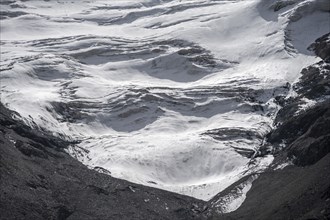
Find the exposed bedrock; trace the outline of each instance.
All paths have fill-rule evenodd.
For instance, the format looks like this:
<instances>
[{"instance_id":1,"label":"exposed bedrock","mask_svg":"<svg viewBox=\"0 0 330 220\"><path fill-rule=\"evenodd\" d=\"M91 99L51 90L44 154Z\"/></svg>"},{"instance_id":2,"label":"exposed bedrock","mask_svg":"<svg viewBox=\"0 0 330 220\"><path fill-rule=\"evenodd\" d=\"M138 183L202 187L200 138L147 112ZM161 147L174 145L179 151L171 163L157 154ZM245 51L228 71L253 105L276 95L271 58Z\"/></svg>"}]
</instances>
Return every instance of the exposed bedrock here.
<instances>
[{"instance_id":1,"label":"exposed bedrock","mask_svg":"<svg viewBox=\"0 0 330 220\"><path fill-rule=\"evenodd\" d=\"M293 159L295 164L300 165L309 165L315 163L330 152L330 102L325 102L310 109L296 116L285 121L274 131L268 136L268 141L276 146L283 144L288 145L285 149L289 157Z\"/></svg>"},{"instance_id":2,"label":"exposed bedrock","mask_svg":"<svg viewBox=\"0 0 330 220\"><path fill-rule=\"evenodd\" d=\"M330 46L329 35L328 33L315 41L309 48L315 52L315 54L320 56L323 60L305 68L301 72L302 76L297 83L293 86L293 90L298 94L294 97L290 97L279 112L275 120L277 124L277 128L268 135L268 141L277 148L280 146L285 146L285 152L287 152L289 157L293 159L294 163L298 165L309 165L316 162L330 152L330 102L329 98L330 92L330 67L328 51Z\"/></svg>"}]
</instances>

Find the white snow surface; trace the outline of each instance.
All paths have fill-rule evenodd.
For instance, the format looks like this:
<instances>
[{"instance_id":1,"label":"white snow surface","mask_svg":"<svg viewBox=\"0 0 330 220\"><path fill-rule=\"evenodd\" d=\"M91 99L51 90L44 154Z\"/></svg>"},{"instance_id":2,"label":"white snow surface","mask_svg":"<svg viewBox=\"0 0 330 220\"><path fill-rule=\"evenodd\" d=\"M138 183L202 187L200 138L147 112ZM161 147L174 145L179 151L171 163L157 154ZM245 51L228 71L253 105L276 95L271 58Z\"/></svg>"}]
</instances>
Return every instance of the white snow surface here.
<instances>
[{"instance_id":1,"label":"white snow surface","mask_svg":"<svg viewBox=\"0 0 330 220\"><path fill-rule=\"evenodd\" d=\"M251 189L253 181L257 179L259 177L258 173L250 176L247 180L239 184L227 194L226 195L219 198L215 201L211 201L211 206L219 213L227 213L232 212L238 209L242 204L245 201L247 192Z\"/></svg>"},{"instance_id":2,"label":"white snow surface","mask_svg":"<svg viewBox=\"0 0 330 220\"><path fill-rule=\"evenodd\" d=\"M1 102L19 113L19 117L31 126L46 130L56 135L80 142L67 151L89 167L102 167L110 171L112 176L142 184L160 188L207 200L247 174L261 171L271 163L273 157L257 158L251 167L251 159L262 143L265 134L270 131L278 107L273 100L276 95L289 93L288 85L297 79L302 68L319 60L306 49L317 37L329 32L329 14L323 10L327 7L326 1L314 0L294 1L274 13L275 1L249 0L116 0L109 1L99 0L17 1L13 0L1 3Z\"/></svg>"}]
</instances>

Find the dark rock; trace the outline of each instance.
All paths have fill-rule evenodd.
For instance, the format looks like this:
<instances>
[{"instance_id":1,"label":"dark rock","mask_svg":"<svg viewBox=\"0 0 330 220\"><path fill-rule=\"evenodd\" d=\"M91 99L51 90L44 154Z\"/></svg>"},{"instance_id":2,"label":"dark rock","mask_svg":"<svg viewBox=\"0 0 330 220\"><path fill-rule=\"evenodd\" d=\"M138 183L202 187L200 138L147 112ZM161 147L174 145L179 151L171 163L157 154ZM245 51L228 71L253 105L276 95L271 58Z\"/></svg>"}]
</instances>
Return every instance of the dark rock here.
<instances>
[{"instance_id":1,"label":"dark rock","mask_svg":"<svg viewBox=\"0 0 330 220\"><path fill-rule=\"evenodd\" d=\"M300 97L305 97L309 99L315 99L330 95L330 63L328 63L324 61L321 61L308 67L303 69L301 72L302 76L299 81L299 82L294 85L294 90L298 93Z\"/></svg>"},{"instance_id":2,"label":"dark rock","mask_svg":"<svg viewBox=\"0 0 330 220\"><path fill-rule=\"evenodd\" d=\"M310 165L315 163L330 152L330 145L329 141L330 129L330 102L329 98L330 92L330 65L329 61L330 51L330 33L315 40L317 41L308 48L313 51L324 60L304 68L301 72L302 75L298 82L292 88L297 92L298 96L285 101L283 107L278 113L275 120L277 128L267 135L267 141L278 149L282 145L286 146L285 151L289 157L294 159L295 164L303 166ZM315 105L301 110L306 98L314 101Z\"/></svg>"},{"instance_id":3,"label":"dark rock","mask_svg":"<svg viewBox=\"0 0 330 220\"><path fill-rule=\"evenodd\" d=\"M330 33L328 33L319 38L312 44L308 47L309 50L314 51L316 55L323 59L323 60L330 61Z\"/></svg>"},{"instance_id":4,"label":"dark rock","mask_svg":"<svg viewBox=\"0 0 330 220\"><path fill-rule=\"evenodd\" d=\"M282 9L283 8L287 7L287 6L295 4L298 1L290 0L279 0L275 2L271 7L274 11L275 12L276 12Z\"/></svg>"},{"instance_id":5,"label":"dark rock","mask_svg":"<svg viewBox=\"0 0 330 220\"><path fill-rule=\"evenodd\" d=\"M63 220L68 218L68 217L74 212L70 210L65 206L61 205L55 208L57 208L57 219L59 220Z\"/></svg>"},{"instance_id":6,"label":"dark rock","mask_svg":"<svg viewBox=\"0 0 330 220\"><path fill-rule=\"evenodd\" d=\"M102 167L97 166L93 168L94 170L100 173L107 174L107 175L111 175L111 172L106 169Z\"/></svg>"},{"instance_id":7,"label":"dark rock","mask_svg":"<svg viewBox=\"0 0 330 220\"><path fill-rule=\"evenodd\" d=\"M94 192L99 195L101 194L105 195L109 195L109 192L104 189L101 188L93 185L89 185L85 188L88 188L92 190Z\"/></svg>"},{"instance_id":8,"label":"dark rock","mask_svg":"<svg viewBox=\"0 0 330 220\"><path fill-rule=\"evenodd\" d=\"M203 135L208 135L212 137L217 140L221 140L224 141L229 140L240 139L245 138L251 140L257 138L262 138L262 136L256 131L252 130L248 130L244 128L220 128L216 129L213 129L203 133Z\"/></svg>"},{"instance_id":9,"label":"dark rock","mask_svg":"<svg viewBox=\"0 0 330 220\"><path fill-rule=\"evenodd\" d=\"M277 120L282 123L273 131L267 135L267 141L273 144L279 144L283 142L283 141L287 144L291 144L295 140L302 135L307 132L308 129L320 118L327 112L330 106L330 102L325 102L324 104L318 105L313 108L307 110L296 116L292 116L289 118L283 118L281 121Z\"/></svg>"},{"instance_id":10,"label":"dark rock","mask_svg":"<svg viewBox=\"0 0 330 220\"><path fill-rule=\"evenodd\" d=\"M287 149L289 157L294 158L294 162L298 165L304 166L312 164L316 162L326 155L330 152L330 110L328 110L326 114L318 119L305 134L300 137L293 143Z\"/></svg>"},{"instance_id":11,"label":"dark rock","mask_svg":"<svg viewBox=\"0 0 330 220\"><path fill-rule=\"evenodd\" d=\"M267 141L271 143L272 145L277 146L284 143L287 147L285 149L289 157L294 158L294 162L298 165L309 165L316 162L330 152L329 136L330 134L330 102L324 102L300 114L285 121L272 132L268 136Z\"/></svg>"},{"instance_id":12,"label":"dark rock","mask_svg":"<svg viewBox=\"0 0 330 220\"><path fill-rule=\"evenodd\" d=\"M25 155L30 157L33 156L44 158L45 158L49 157L43 151L36 148L35 148L27 143L21 142L23 141L18 140L15 144L15 147L19 150Z\"/></svg>"},{"instance_id":13,"label":"dark rock","mask_svg":"<svg viewBox=\"0 0 330 220\"><path fill-rule=\"evenodd\" d=\"M275 97L275 100L276 104L277 104L283 107L286 103L286 100L284 95L279 95Z\"/></svg>"}]
</instances>

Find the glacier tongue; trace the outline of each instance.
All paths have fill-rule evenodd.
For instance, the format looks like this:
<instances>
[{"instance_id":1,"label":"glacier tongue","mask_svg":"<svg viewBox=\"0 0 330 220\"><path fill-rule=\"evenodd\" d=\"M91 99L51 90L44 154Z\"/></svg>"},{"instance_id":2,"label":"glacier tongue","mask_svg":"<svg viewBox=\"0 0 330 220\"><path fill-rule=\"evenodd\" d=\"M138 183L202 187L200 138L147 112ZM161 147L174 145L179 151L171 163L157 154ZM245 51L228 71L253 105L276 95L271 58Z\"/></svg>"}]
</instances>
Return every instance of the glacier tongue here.
<instances>
[{"instance_id":1,"label":"glacier tongue","mask_svg":"<svg viewBox=\"0 0 330 220\"><path fill-rule=\"evenodd\" d=\"M302 68L319 60L306 50L309 44L327 31L328 14L323 12L324 1L295 1L284 5L259 0L239 1L196 0L192 1L166 0L112 1L92 0L88 1L9 1L2 5L1 40L1 102L19 113L21 118L29 125L78 142L77 146L73 146L67 151L90 167L102 167L110 171L112 176L208 200L218 193L244 176L265 169L272 160L272 156L255 158L265 136L272 127L273 119L279 107L273 99L279 95L286 95L289 91L289 84L296 80ZM306 26L317 20L319 27L313 27L313 36L306 32Z\"/></svg>"}]
</instances>

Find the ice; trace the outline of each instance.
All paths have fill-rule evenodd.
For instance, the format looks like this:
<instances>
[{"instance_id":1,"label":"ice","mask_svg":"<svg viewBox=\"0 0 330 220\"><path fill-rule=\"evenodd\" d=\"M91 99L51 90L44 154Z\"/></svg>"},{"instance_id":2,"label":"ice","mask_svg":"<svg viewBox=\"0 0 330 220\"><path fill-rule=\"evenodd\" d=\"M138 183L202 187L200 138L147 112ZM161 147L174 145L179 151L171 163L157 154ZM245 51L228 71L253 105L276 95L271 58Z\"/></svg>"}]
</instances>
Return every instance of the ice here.
<instances>
[{"instance_id":1,"label":"ice","mask_svg":"<svg viewBox=\"0 0 330 220\"><path fill-rule=\"evenodd\" d=\"M238 209L244 201L245 201L247 192L251 189L253 181L257 179L258 178L258 174L254 174L256 175L252 175L245 181L236 186L231 192L224 196L219 198L218 197L216 201L211 202L212 207L215 208L216 212L221 213L227 213L232 212Z\"/></svg>"}]
</instances>

